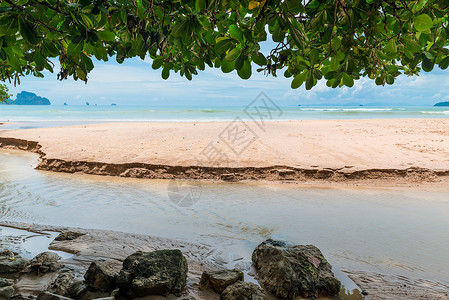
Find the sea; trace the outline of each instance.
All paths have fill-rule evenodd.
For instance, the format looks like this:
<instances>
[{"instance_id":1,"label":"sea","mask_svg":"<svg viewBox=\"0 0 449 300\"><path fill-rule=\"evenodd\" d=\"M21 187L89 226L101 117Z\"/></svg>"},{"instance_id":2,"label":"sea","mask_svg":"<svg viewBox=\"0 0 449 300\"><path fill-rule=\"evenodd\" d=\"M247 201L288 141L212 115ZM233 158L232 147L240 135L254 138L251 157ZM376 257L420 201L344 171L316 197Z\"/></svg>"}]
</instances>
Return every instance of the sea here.
<instances>
[{"instance_id":1,"label":"sea","mask_svg":"<svg viewBox=\"0 0 449 300\"><path fill-rule=\"evenodd\" d=\"M72 106L55 105L45 106L36 106L0 105L0 122L20 122L20 128L39 127L45 127L59 125L72 125L89 123L151 121L156 122L198 122L231 121L239 116L243 120L251 118L250 113L258 109L265 114L265 120L320 120L343 119L388 119L411 118L449 118L449 107L415 106L404 106L396 107L392 106L376 107L348 106L306 106L293 106L279 107L274 104L254 104L249 103L248 106L180 107L133 106L129 105L105 106L86 105Z\"/></svg>"}]
</instances>

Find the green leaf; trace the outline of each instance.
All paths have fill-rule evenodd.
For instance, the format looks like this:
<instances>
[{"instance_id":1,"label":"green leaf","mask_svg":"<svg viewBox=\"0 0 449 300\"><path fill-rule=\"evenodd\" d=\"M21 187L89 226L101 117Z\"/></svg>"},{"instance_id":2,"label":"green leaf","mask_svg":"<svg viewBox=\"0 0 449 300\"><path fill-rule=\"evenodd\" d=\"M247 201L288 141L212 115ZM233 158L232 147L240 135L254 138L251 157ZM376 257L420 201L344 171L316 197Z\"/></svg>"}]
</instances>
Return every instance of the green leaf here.
<instances>
[{"instance_id":1,"label":"green leaf","mask_svg":"<svg viewBox=\"0 0 449 300\"><path fill-rule=\"evenodd\" d=\"M401 40L404 44L407 49L408 50L413 53L415 53L421 50L422 47L421 46L418 42L410 38L402 36L401 39Z\"/></svg>"},{"instance_id":2,"label":"green leaf","mask_svg":"<svg viewBox=\"0 0 449 300\"><path fill-rule=\"evenodd\" d=\"M433 23L432 19L429 15L425 14L422 14L413 18L414 27L417 31L421 32L429 30L432 27Z\"/></svg>"},{"instance_id":3,"label":"green leaf","mask_svg":"<svg viewBox=\"0 0 449 300\"><path fill-rule=\"evenodd\" d=\"M394 84L395 78L393 75L389 74L386 76L386 82L389 86L390 85Z\"/></svg>"},{"instance_id":4,"label":"green leaf","mask_svg":"<svg viewBox=\"0 0 449 300\"><path fill-rule=\"evenodd\" d=\"M161 57L157 57L159 58L155 58L153 61L152 68L154 69L158 69L162 66L164 61L163 60Z\"/></svg>"},{"instance_id":5,"label":"green leaf","mask_svg":"<svg viewBox=\"0 0 449 300\"><path fill-rule=\"evenodd\" d=\"M77 55L80 53L84 46L84 42L82 38L83 37L77 36L79 37L75 37L71 42L69 42L67 49L67 53L70 55Z\"/></svg>"},{"instance_id":6,"label":"green leaf","mask_svg":"<svg viewBox=\"0 0 449 300\"><path fill-rule=\"evenodd\" d=\"M335 51L339 50L340 46L341 46L341 42L340 38L336 37L333 37L331 45L333 50Z\"/></svg>"},{"instance_id":7,"label":"green leaf","mask_svg":"<svg viewBox=\"0 0 449 300\"><path fill-rule=\"evenodd\" d=\"M87 28L92 29L94 26L94 24L92 20L89 16L90 15L82 14L80 15L82 20L84 24Z\"/></svg>"},{"instance_id":8,"label":"green leaf","mask_svg":"<svg viewBox=\"0 0 449 300\"><path fill-rule=\"evenodd\" d=\"M382 76L380 76L376 78L375 81L376 85L384 85L385 83L385 78Z\"/></svg>"},{"instance_id":9,"label":"green leaf","mask_svg":"<svg viewBox=\"0 0 449 300\"><path fill-rule=\"evenodd\" d=\"M83 80L81 81L86 81L87 77L85 72L81 69L77 68L79 69L76 69L76 73L79 79Z\"/></svg>"},{"instance_id":10,"label":"green leaf","mask_svg":"<svg viewBox=\"0 0 449 300\"><path fill-rule=\"evenodd\" d=\"M143 20L146 18L146 13L145 8L144 8L141 0L135 0L137 1L137 5L138 11L137 10L138 16L139 18Z\"/></svg>"},{"instance_id":11,"label":"green leaf","mask_svg":"<svg viewBox=\"0 0 449 300\"><path fill-rule=\"evenodd\" d=\"M396 53L397 49L397 47L395 39L391 39L388 43L387 46L387 50L388 52L394 54L392 53Z\"/></svg>"},{"instance_id":12,"label":"green leaf","mask_svg":"<svg viewBox=\"0 0 449 300\"><path fill-rule=\"evenodd\" d=\"M241 51L239 48L235 48L231 50L230 50L227 54L225 58L227 59L225 60L232 61L234 60L240 55Z\"/></svg>"},{"instance_id":13,"label":"green leaf","mask_svg":"<svg viewBox=\"0 0 449 300\"><path fill-rule=\"evenodd\" d=\"M97 31L98 36L104 41L108 42L113 41L114 41L115 37L115 34L113 32L106 30L102 30L104 31Z\"/></svg>"},{"instance_id":14,"label":"green leaf","mask_svg":"<svg viewBox=\"0 0 449 300\"><path fill-rule=\"evenodd\" d=\"M240 42L243 43L244 41L243 34L241 30L237 25L234 24L230 26L229 29L230 36L236 39Z\"/></svg>"},{"instance_id":15,"label":"green leaf","mask_svg":"<svg viewBox=\"0 0 449 300\"><path fill-rule=\"evenodd\" d=\"M314 73L309 71L307 75L306 84L306 90L311 90L314 85L315 78L314 78L313 74Z\"/></svg>"},{"instance_id":16,"label":"green leaf","mask_svg":"<svg viewBox=\"0 0 449 300\"><path fill-rule=\"evenodd\" d=\"M427 4L428 0L419 0L417 4L415 6L415 8L414 6L415 11L419 11Z\"/></svg>"},{"instance_id":17,"label":"green leaf","mask_svg":"<svg viewBox=\"0 0 449 300\"><path fill-rule=\"evenodd\" d=\"M251 76L252 71L251 64L247 58L244 62L243 67L239 70L237 72L240 77L240 78L245 79L245 80L250 78Z\"/></svg>"},{"instance_id":18,"label":"green leaf","mask_svg":"<svg viewBox=\"0 0 449 300\"><path fill-rule=\"evenodd\" d=\"M440 68L444 70L448 68L449 66L449 56L447 56L442 60L440 61L439 66Z\"/></svg>"},{"instance_id":19,"label":"green leaf","mask_svg":"<svg viewBox=\"0 0 449 300\"><path fill-rule=\"evenodd\" d=\"M303 10L303 6L300 0L288 0L286 1L289 11L294 14L297 14Z\"/></svg>"},{"instance_id":20,"label":"green leaf","mask_svg":"<svg viewBox=\"0 0 449 300\"><path fill-rule=\"evenodd\" d=\"M0 37L6 35L12 35L16 33L18 29L18 23L17 18L11 17L12 18L6 17L4 17L0 19Z\"/></svg>"},{"instance_id":21,"label":"green leaf","mask_svg":"<svg viewBox=\"0 0 449 300\"><path fill-rule=\"evenodd\" d=\"M37 34L33 26L23 18L19 18L20 33L25 40L29 43L33 45L37 45L39 42L39 38L38 40Z\"/></svg>"},{"instance_id":22,"label":"green leaf","mask_svg":"<svg viewBox=\"0 0 449 300\"><path fill-rule=\"evenodd\" d=\"M165 80L167 80L169 77L170 73L170 69L168 68L163 68L162 74L162 78Z\"/></svg>"},{"instance_id":23,"label":"green leaf","mask_svg":"<svg viewBox=\"0 0 449 300\"><path fill-rule=\"evenodd\" d=\"M343 73L343 81L344 85L349 86L347 87L352 87L354 84L354 80L349 74L345 73Z\"/></svg>"},{"instance_id":24,"label":"green leaf","mask_svg":"<svg viewBox=\"0 0 449 300\"><path fill-rule=\"evenodd\" d=\"M267 64L267 60L264 55L260 52L256 53L253 53L251 57L254 62L259 65L262 66Z\"/></svg>"},{"instance_id":25,"label":"green leaf","mask_svg":"<svg viewBox=\"0 0 449 300\"><path fill-rule=\"evenodd\" d=\"M290 27L290 35L293 39L294 42L299 49L303 49L305 44L304 39L302 36L300 31L292 25Z\"/></svg>"},{"instance_id":26,"label":"green leaf","mask_svg":"<svg viewBox=\"0 0 449 300\"><path fill-rule=\"evenodd\" d=\"M228 73L232 72L235 68L235 61L231 61L223 60L221 64L221 68L222 72L227 73Z\"/></svg>"},{"instance_id":27,"label":"green leaf","mask_svg":"<svg viewBox=\"0 0 449 300\"><path fill-rule=\"evenodd\" d=\"M339 69L340 65L340 63L338 59L338 58L334 55L331 56L330 64L330 66L329 64L331 70L333 71L337 71Z\"/></svg>"},{"instance_id":28,"label":"green leaf","mask_svg":"<svg viewBox=\"0 0 449 300\"><path fill-rule=\"evenodd\" d=\"M236 59L235 64L235 69L237 70L241 70L239 69L243 68L245 60L246 60L246 56L242 54Z\"/></svg>"},{"instance_id":29,"label":"green leaf","mask_svg":"<svg viewBox=\"0 0 449 300\"><path fill-rule=\"evenodd\" d=\"M434 63L433 61L429 59L424 55L423 57L422 64L422 69L427 72L428 72L432 71L434 67Z\"/></svg>"},{"instance_id":30,"label":"green leaf","mask_svg":"<svg viewBox=\"0 0 449 300\"><path fill-rule=\"evenodd\" d=\"M207 10L207 1L205 0L196 0L197 5L200 10Z\"/></svg>"},{"instance_id":31,"label":"green leaf","mask_svg":"<svg viewBox=\"0 0 449 300\"><path fill-rule=\"evenodd\" d=\"M273 34L272 33L272 38L274 42L283 42L285 37L285 32L283 32L281 27L279 23L279 22L276 21Z\"/></svg>"},{"instance_id":32,"label":"green leaf","mask_svg":"<svg viewBox=\"0 0 449 300\"><path fill-rule=\"evenodd\" d=\"M308 75L308 71L306 70L305 70L294 78L291 84L291 88L293 89L297 89L298 88L303 84L306 79Z\"/></svg>"},{"instance_id":33,"label":"green leaf","mask_svg":"<svg viewBox=\"0 0 449 300\"><path fill-rule=\"evenodd\" d=\"M215 46L215 50L220 53L224 53L228 51L233 45L233 39L226 38L226 39L221 40L217 42Z\"/></svg>"}]
</instances>

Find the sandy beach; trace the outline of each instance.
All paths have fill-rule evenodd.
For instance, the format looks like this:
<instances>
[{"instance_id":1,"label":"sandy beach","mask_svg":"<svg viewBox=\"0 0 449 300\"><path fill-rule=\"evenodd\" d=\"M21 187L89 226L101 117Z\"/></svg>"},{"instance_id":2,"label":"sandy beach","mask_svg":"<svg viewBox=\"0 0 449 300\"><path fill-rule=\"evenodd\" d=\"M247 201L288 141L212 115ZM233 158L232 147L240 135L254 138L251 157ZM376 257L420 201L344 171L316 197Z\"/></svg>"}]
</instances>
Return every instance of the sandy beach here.
<instances>
[{"instance_id":1,"label":"sandy beach","mask_svg":"<svg viewBox=\"0 0 449 300\"><path fill-rule=\"evenodd\" d=\"M0 146L39 151L41 158L37 169L66 172L81 172L90 174L145 178L170 178L228 180L309 181L345 182L361 181L386 181L404 183L447 180L449 173L449 119L389 119L385 120L330 120L308 121L276 121L261 123L238 120L231 122L166 123L118 123L2 131L0 135Z\"/></svg>"},{"instance_id":2,"label":"sandy beach","mask_svg":"<svg viewBox=\"0 0 449 300\"><path fill-rule=\"evenodd\" d=\"M22 182L20 178L30 176L29 170L21 170L25 166L30 169L36 165L37 155L21 153L34 158L19 164L13 153L4 153L11 158L5 161L5 178L13 179L12 183L5 182L6 200L10 213L0 224L33 231L50 231L77 230L87 234L75 243L51 243L50 249L77 254L64 262L82 274L91 259L105 260L113 266L119 266L126 255L138 249L147 250L167 248L182 248L189 262L189 291L199 299L218 299L216 295L201 295L196 292L201 271L219 269L210 253L219 253L221 249L213 243L208 244L194 239L178 241L168 234L156 234L156 224L163 224L171 211L166 199L153 203L136 185L129 194L120 188L123 177L165 179L176 178L215 181L253 181L249 185L282 182L306 183L311 187L323 185L363 185L350 192L342 194L336 190L328 191L335 203L322 202L328 197L310 190L310 201L305 190L291 192L292 198L289 191L276 192L279 187L273 184L267 190L244 187L232 193L225 189L241 186L225 183L205 183L201 205L210 205L194 214L203 226L210 228L218 222L219 232L231 237L234 224L238 232L250 232L255 235L240 239L257 240L286 222L291 226L294 222L289 220L306 220L296 225L301 240L309 233L320 232L315 228L307 229L307 224L330 230L338 213L336 203L344 203L357 193L357 200L341 210L350 213L339 221L352 220L350 225L341 228L343 242L328 240L330 250L338 245L347 250L354 246L357 256L348 252L344 261L365 261L365 256L377 255L376 251L370 254L371 249L383 249L394 240L396 245L372 261L373 267L347 267L344 262L340 266L359 288L368 292L371 299L447 299L446 283L418 276L413 278L415 258L406 259L412 265L404 265L388 256L406 246L408 241L418 242L431 235L422 252L433 256L425 249L443 240L437 236L447 228L442 222L434 226L430 235L427 230L425 216L438 221L438 211L442 212L440 220L446 220L443 206L426 204L436 200L436 192L445 194L449 180L449 119L384 120L273 121L261 125L253 122L141 123L116 123L0 131L0 147L36 152L39 156L36 169L69 173L81 173L72 175L36 171L44 177ZM85 215L98 204L106 217L110 213L109 207L138 219L154 219L154 224L142 223L142 227L150 228L151 234L125 234L126 230L119 227L110 231L57 226L65 217L64 213L86 207ZM415 201L408 196L402 201L395 191L369 198L370 191L360 192L366 187L377 186L395 186L430 195ZM274 224L268 224L266 233L258 233L261 224L253 205L259 201L270 207ZM376 237L378 231L382 233L379 243L360 251L356 245L362 240L369 239L366 234L351 234L354 224L373 229L366 231ZM243 204L239 202L240 197L244 198L254 215L254 226L241 227L241 222L236 221ZM35 218L24 219L27 224L6 221L27 211L35 201L34 194L38 200L42 194L49 204L40 204L30 210ZM391 224L381 218L383 214L391 216L391 221L408 224L414 238L399 239L405 235L398 225L390 225L380 230L378 223ZM217 214L225 209L219 207L223 200L237 211L228 211L221 217L208 223L203 218L217 207ZM135 211L128 208L116 209L108 202L117 195L122 199L134 199ZM83 174L112 175L120 177L93 177L92 182L85 186ZM196 220L188 216L184 220L174 208L172 215L187 228L185 220ZM166 195L166 184L155 188L155 195ZM396 266L393 272L379 271L378 266ZM328 218L324 217L323 203L332 208ZM267 199L276 199L276 205L269 206L261 194L266 194ZM317 214L309 222L300 212ZM367 209L373 211L372 224L365 214ZM249 215L244 213L244 224L252 224ZM235 240L220 241L221 245L233 245ZM27 189L31 196L22 199L21 193ZM104 186L106 190L101 190L102 198L95 194L98 188ZM395 215L396 210L403 211L406 206L409 213ZM207 185L225 184L230 186L209 188ZM97 228L81 221L82 228ZM280 213L273 210L281 206L283 200L285 206ZM415 205L417 213L415 218L411 210ZM378 207L391 209L386 211L377 211ZM289 219L285 216L298 209ZM222 220L232 216L228 224ZM411 278L403 275L410 270ZM10 171L18 177L8 177ZM320 239L312 236L312 243ZM260 215L269 215L262 209ZM144 184L152 181L135 181ZM435 267L429 272L439 272ZM223 187L223 195L217 194ZM286 234L290 229L279 232ZM428 260L423 265L431 265ZM155 216L149 217L152 210ZM425 184L431 188L420 187Z\"/></svg>"}]
</instances>

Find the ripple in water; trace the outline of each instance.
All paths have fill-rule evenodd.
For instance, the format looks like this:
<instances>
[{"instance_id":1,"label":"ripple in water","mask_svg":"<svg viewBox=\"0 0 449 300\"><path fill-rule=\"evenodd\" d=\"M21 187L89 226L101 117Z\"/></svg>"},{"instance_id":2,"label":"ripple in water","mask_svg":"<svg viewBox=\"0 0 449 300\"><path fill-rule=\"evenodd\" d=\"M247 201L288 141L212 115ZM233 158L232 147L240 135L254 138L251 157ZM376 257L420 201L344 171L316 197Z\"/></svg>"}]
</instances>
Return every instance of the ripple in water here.
<instances>
[{"instance_id":1,"label":"ripple in water","mask_svg":"<svg viewBox=\"0 0 449 300\"><path fill-rule=\"evenodd\" d=\"M105 229L160 236L216 245L216 249L221 249L249 260L253 249L259 243L269 237L300 244L315 244L338 270L363 271L402 276L412 279L425 279L448 285L449 271L449 207L448 190L421 190L417 188L330 188L281 185L202 183L201 197L195 205L188 207L178 207L170 200L167 191L169 181L120 178L44 172L32 169L38 158L33 154L0 150L0 219L5 220L31 222L53 225ZM241 242L229 243L229 238Z\"/></svg>"}]
</instances>

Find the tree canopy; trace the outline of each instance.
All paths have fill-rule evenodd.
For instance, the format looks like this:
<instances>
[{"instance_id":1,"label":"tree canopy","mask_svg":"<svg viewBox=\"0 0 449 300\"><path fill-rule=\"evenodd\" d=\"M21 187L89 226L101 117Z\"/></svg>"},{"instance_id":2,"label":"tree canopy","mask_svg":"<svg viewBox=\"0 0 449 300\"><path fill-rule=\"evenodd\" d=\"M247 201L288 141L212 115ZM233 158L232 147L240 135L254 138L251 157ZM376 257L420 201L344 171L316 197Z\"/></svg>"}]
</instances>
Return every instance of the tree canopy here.
<instances>
[{"instance_id":1,"label":"tree canopy","mask_svg":"<svg viewBox=\"0 0 449 300\"><path fill-rule=\"evenodd\" d=\"M162 78L167 79L173 71L189 79L207 66L219 68L226 73L236 70L240 78L247 79L252 75L252 65L258 65L257 71L276 76L280 74L291 79L292 89L304 85L310 90L323 77L330 87L353 86L355 80L367 76L379 85L392 84L399 75L417 75L422 70L429 72L437 65L444 70L449 66L449 16L449 0L384 1L370 0L278 0L244 1L230 0L1 0L0 5L0 78L20 83L20 76L32 74L42 78L44 69L54 73L52 58L58 58L61 66L56 77L61 80L71 77L87 81L89 72L95 67L92 58L105 61L112 57L120 63L131 57L151 57L153 69L161 69ZM268 45L273 45L268 52L262 53L261 43L272 40Z\"/></svg>"},{"instance_id":2,"label":"tree canopy","mask_svg":"<svg viewBox=\"0 0 449 300\"><path fill-rule=\"evenodd\" d=\"M9 88L4 84L0 84L0 103L3 102L5 102L13 96L13 95L9 93Z\"/></svg>"}]
</instances>

